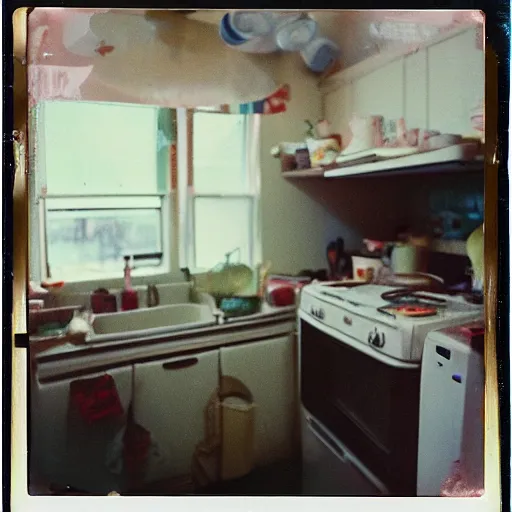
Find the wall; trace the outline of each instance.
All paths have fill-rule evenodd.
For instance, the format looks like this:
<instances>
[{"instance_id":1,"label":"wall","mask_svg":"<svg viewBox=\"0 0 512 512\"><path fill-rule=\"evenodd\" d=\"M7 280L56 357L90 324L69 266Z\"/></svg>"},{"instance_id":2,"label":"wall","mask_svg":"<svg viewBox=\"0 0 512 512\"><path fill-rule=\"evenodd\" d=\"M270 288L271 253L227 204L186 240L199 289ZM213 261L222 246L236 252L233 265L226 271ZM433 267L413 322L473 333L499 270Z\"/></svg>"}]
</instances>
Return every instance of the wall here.
<instances>
[{"instance_id":1,"label":"wall","mask_svg":"<svg viewBox=\"0 0 512 512\"><path fill-rule=\"evenodd\" d=\"M307 72L300 59L288 56L283 58L280 73L281 82L291 84L291 100L288 105L287 112L282 114L261 116L261 141L260 145L262 245L263 260L272 262L272 272L282 272L295 273L305 268L326 268L325 246L329 238L343 232L345 228L316 201L281 176L280 161L269 154L272 146L284 141L299 141L304 140L306 129L305 119L316 121L321 116L321 97L316 85L316 77Z\"/></svg>"},{"instance_id":2,"label":"wall","mask_svg":"<svg viewBox=\"0 0 512 512\"><path fill-rule=\"evenodd\" d=\"M473 136L470 120L470 112L484 97L484 55L476 46L477 31L470 28L408 56L396 58L381 67L372 69L370 60L340 73L322 87L323 107L324 116L332 123L334 131L341 133L345 147L350 139L349 121L353 113L361 115L380 115L393 118L404 117L409 128L418 127ZM483 174L477 174L460 181L460 177L441 176L386 178L356 178L318 181L302 180L299 186L325 205L340 222L351 228L349 242L357 246L361 237L387 238L394 235L395 228L400 224L405 223L424 229L428 220L429 201L432 194L463 185L469 194L483 193Z\"/></svg>"}]
</instances>

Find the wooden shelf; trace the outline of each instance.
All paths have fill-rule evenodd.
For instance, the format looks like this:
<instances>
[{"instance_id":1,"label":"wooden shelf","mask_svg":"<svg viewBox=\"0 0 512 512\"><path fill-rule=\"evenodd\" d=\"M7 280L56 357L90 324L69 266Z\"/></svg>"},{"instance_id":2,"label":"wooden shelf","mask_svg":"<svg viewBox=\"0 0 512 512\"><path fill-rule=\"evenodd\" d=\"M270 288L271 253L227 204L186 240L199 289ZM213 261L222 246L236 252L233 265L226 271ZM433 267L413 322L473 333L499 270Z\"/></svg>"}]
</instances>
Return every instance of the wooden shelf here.
<instances>
[{"instance_id":1,"label":"wooden shelf","mask_svg":"<svg viewBox=\"0 0 512 512\"><path fill-rule=\"evenodd\" d=\"M300 178L316 178L323 177L327 179L338 178L358 177L410 175L442 173L473 172L482 171L484 167L484 161L483 157L475 154L475 148L471 145L463 144L433 151L401 157L357 164L350 166L346 164L337 168L324 169L320 168L283 172L284 177L293 179Z\"/></svg>"}]
</instances>

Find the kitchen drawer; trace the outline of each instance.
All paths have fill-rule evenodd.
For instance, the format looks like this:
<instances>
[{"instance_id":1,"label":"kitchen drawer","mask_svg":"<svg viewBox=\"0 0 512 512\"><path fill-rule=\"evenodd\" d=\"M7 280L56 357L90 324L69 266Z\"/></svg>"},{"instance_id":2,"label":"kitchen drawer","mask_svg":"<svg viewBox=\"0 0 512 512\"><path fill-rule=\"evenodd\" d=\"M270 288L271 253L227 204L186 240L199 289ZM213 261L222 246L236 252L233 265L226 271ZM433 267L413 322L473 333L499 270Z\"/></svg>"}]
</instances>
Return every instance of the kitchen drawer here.
<instances>
[{"instance_id":1,"label":"kitchen drawer","mask_svg":"<svg viewBox=\"0 0 512 512\"><path fill-rule=\"evenodd\" d=\"M150 432L160 455L150 459L146 480L151 481L176 477L190 474L193 454L197 444L204 439L204 409L210 397L217 387L219 382L218 349L186 357L178 357L135 365L135 394L134 409L136 421Z\"/></svg>"}]
</instances>

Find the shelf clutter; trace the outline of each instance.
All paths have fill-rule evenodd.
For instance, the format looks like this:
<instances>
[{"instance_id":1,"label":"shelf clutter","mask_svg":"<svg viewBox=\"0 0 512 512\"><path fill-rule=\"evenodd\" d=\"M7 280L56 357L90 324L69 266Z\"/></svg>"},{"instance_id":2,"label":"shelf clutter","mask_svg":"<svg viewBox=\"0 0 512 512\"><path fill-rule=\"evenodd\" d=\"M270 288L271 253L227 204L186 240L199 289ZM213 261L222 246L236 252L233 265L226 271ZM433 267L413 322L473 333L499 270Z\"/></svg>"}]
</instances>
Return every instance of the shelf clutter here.
<instances>
[{"instance_id":1,"label":"shelf clutter","mask_svg":"<svg viewBox=\"0 0 512 512\"><path fill-rule=\"evenodd\" d=\"M466 172L483 170L483 157L479 152L479 145L472 143L464 143L429 151L412 153L404 156L387 156L378 151L368 150L354 155L354 159L350 162L345 158L343 162L337 162L328 166L282 172L283 177L292 179L311 178L335 178L368 175L399 174L447 172Z\"/></svg>"}]
</instances>

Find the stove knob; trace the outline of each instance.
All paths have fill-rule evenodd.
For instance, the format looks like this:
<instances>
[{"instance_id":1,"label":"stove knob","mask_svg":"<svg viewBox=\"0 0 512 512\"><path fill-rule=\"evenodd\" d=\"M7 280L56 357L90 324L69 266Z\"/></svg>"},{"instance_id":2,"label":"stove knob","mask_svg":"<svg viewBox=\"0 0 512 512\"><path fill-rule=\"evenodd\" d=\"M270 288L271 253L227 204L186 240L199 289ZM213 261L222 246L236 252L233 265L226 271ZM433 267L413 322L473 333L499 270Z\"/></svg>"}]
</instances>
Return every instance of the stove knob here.
<instances>
[{"instance_id":1,"label":"stove knob","mask_svg":"<svg viewBox=\"0 0 512 512\"><path fill-rule=\"evenodd\" d=\"M374 330L369 332L368 339L368 343L371 345L376 346L376 342L377 342L379 337L376 327Z\"/></svg>"},{"instance_id":2,"label":"stove knob","mask_svg":"<svg viewBox=\"0 0 512 512\"><path fill-rule=\"evenodd\" d=\"M369 332L368 338L368 342L369 344L378 348L382 348L385 344L385 337L384 333L379 333L376 327L374 330Z\"/></svg>"}]
</instances>

